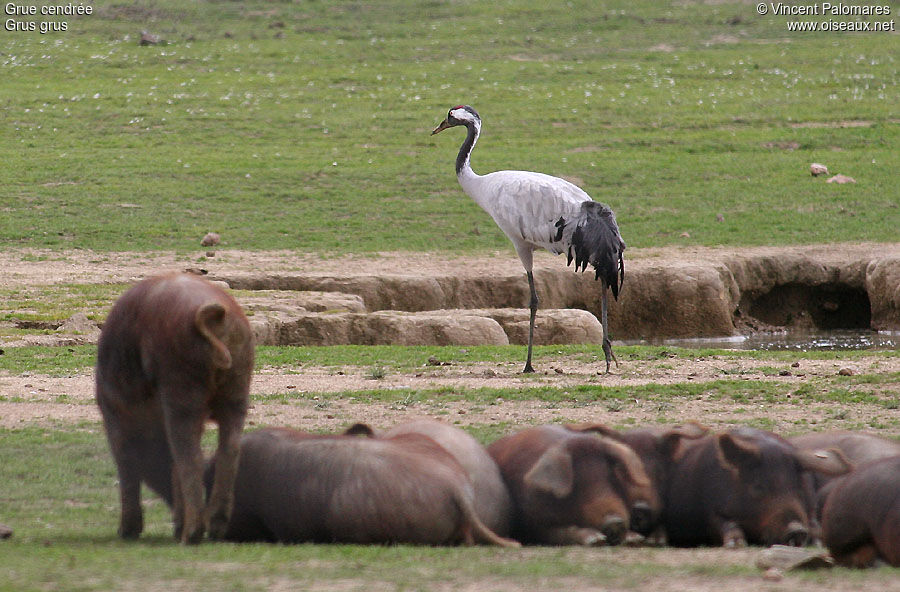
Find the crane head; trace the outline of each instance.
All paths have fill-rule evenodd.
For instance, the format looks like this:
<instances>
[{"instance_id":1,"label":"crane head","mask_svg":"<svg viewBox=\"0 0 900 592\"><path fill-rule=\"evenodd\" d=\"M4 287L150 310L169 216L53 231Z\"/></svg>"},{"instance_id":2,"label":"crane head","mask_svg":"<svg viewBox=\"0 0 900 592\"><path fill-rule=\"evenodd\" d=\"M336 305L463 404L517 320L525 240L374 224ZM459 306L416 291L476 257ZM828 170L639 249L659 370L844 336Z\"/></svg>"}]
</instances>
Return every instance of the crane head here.
<instances>
[{"instance_id":1,"label":"crane head","mask_svg":"<svg viewBox=\"0 0 900 592\"><path fill-rule=\"evenodd\" d=\"M436 134L448 128L463 125L475 124L480 126L481 121L479 115L471 106L465 105L460 105L450 109L445 119L432 131L431 135Z\"/></svg>"}]
</instances>

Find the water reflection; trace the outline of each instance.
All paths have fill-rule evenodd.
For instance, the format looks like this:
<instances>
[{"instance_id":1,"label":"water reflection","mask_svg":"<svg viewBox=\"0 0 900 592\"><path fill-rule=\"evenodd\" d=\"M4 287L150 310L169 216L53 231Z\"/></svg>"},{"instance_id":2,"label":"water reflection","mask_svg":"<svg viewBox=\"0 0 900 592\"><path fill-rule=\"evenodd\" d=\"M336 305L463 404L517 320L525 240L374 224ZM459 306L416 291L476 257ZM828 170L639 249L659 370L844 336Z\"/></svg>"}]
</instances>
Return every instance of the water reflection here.
<instances>
[{"instance_id":1,"label":"water reflection","mask_svg":"<svg viewBox=\"0 0 900 592\"><path fill-rule=\"evenodd\" d=\"M762 333L749 336L731 336L714 338L669 339L661 340L622 340L623 345L665 345L689 348L708 348L754 350L795 350L799 351L820 350L871 350L898 349L900 345L900 332L894 331L824 330L820 331L796 331L773 333Z\"/></svg>"}]
</instances>

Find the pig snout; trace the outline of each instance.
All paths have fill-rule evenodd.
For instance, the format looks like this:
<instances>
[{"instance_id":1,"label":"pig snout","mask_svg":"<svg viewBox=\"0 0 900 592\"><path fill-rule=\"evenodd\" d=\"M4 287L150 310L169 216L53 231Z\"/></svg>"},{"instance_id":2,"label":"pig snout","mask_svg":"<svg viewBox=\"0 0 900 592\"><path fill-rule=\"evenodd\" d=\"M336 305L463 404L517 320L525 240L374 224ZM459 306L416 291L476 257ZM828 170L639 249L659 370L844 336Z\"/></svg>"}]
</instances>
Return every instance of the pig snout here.
<instances>
[{"instance_id":1,"label":"pig snout","mask_svg":"<svg viewBox=\"0 0 900 592\"><path fill-rule=\"evenodd\" d=\"M619 516L611 515L605 518L600 528L600 530L606 538L607 545L619 545L624 541L627 533L628 527L625 520Z\"/></svg>"},{"instance_id":2,"label":"pig snout","mask_svg":"<svg viewBox=\"0 0 900 592\"><path fill-rule=\"evenodd\" d=\"M806 545L809 540L809 531L800 521L791 521L787 526L784 532L783 539L783 544L791 546L802 547Z\"/></svg>"},{"instance_id":3,"label":"pig snout","mask_svg":"<svg viewBox=\"0 0 900 592\"><path fill-rule=\"evenodd\" d=\"M645 535L650 533L654 527L654 513L647 502L640 501L634 503L631 509L630 516L630 527L632 531Z\"/></svg>"}]
</instances>

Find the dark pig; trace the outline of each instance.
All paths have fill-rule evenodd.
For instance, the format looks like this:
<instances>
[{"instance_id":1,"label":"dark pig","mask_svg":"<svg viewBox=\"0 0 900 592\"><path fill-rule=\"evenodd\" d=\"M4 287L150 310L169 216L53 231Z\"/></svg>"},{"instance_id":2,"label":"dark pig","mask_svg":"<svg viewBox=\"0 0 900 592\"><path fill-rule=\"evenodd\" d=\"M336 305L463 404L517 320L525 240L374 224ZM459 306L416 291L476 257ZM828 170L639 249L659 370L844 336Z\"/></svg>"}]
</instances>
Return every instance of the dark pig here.
<instances>
[{"instance_id":1,"label":"dark pig","mask_svg":"<svg viewBox=\"0 0 900 592\"><path fill-rule=\"evenodd\" d=\"M254 359L254 335L240 306L224 290L193 274L170 274L144 280L127 291L112 307L99 338L96 373L96 396L118 472L121 502L120 537L137 538L144 528L139 489L143 481L173 508L176 538L185 543L199 543L207 529L212 539L223 536L233 499L233 481L237 469L239 442L248 406L248 395ZM203 463L200 438L207 419L218 423L217 478L208 501L204 506Z\"/></svg>"},{"instance_id":2,"label":"dark pig","mask_svg":"<svg viewBox=\"0 0 900 592\"><path fill-rule=\"evenodd\" d=\"M665 505L664 523L669 543L676 546L720 545L732 547L750 544L770 545L775 544L806 545L810 531L808 491L804 484L804 474L809 471L841 475L851 467L836 451L822 452L799 451L784 439L770 432L746 427L740 427L692 441L683 442L683 449L672 470L664 501Z\"/></svg>"},{"instance_id":3,"label":"dark pig","mask_svg":"<svg viewBox=\"0 0 900 592\"><path fill-rule=\"evenodd\" d=\"M401 434L412 433L422 434L431 438L450 453L465 469L474 488L474 500L476 512L487 527L503 537L509 534L512 507L510 496L496 463L486 450L476 439L460 428L436 420L422 419L409 422L393 427L384 434L385 438Z\"/></svg>"},{"instance_id":4,"label":"dark pig","mask_svg":"<svg viewBox=\"0 0 900 592\"><path fill-rule=\"evenodd\" d=\"M825 431L805 434L789 438L790 442L801 450L817 450L834 449L839 450L850 463L855 466L863 465L875 460L900 455L900 441L862 432L840 431ZM820 530L819 526L825 501L834 484L836 477L815 473L809 477L811 491L811 512L814 523L815 538L817 543L821 542Z\"/></svg>"},{"instance_id":5,"label":"dark pig","mask_svg":"<svg viewBox=\"0 0 900 592\"><path fill-rule=\"evenodd\" d=\"M664 509L663 496L683 440L695 440L706 435L709 429L696 422L688 422L682 425L670 426L651 426L619 431L602 424L584 424L568 426L572 429L582 431L593 431L621 441L633 449L640 458L652 486L649 494L645 488L635 488L629 495L631 516L630 529L661 544L665 543L665 536L660 522Z\"/></svg>"},{"instance_id":6,"label":"dark pig","mask_svg":"<svg viewBox=\"0 0 900 592\"><path fill-rule=\"evenodd\" d=\"M874 566L880 559L895 567L900 567L900 455L870 462L857 468L849 474L834 481L834 486L825 503L822 522L824 543L838 564L858 568Z\"/></svg>"},{"instance_id":7,"label":"dark pig","mask_svg":"<svg viewBox=\"0 0 900 592\"><path fill-rule=\"evenodd\" d=\"M498 464L513 500L513 536L524 542L544 544L619 544L625 539L630 519L629 500L633 498L635 489L642 488L650 495L651 485L641 462L635 452L617 440L593 433L586 433L555 425L546 425L528 429L500 439L489 446L488 451Z\"/></svg>"},{"instance_id":8,"label":"dark pig","mask_svg":"<svg viewBox=\"0 0 900 592\"><path fill-rule=\"evenodd\" d=\"M483 542L505 546L519 546L516 542L500 537L484 525L475 513L473 488L463 467L443 448L430 438L414 433L386 437L363 437L351 435L315 435L284 428L269 428L246 434L241 440L241 460L236 481L234 510L225 537L234 541L310 542L448 544ZM371 436L373 431L354 426L351 433Z\"/></svg>"}]
</instances>

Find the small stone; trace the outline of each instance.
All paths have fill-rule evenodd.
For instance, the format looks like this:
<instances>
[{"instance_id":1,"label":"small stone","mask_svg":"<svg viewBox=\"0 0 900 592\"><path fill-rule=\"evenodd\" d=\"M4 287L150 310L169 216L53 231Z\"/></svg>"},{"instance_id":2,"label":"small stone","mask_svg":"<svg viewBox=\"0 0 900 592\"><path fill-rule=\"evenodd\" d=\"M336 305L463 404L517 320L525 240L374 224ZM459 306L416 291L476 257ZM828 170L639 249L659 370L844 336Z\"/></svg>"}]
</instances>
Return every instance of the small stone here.
<instances>
[{"instance_id":1,"label":"small stone","mask_svg":"<svg viewBox=\"0 0 900 592\"><path fill-rule=\"evenodd\" d=\"M801 367L800 366L800 362L798 361L794 361L791 366L795 368Z\"/></svg>"},{"instance_id":2,"label":"small stone","mask_svg":"<svg viewBox=\"0 0 900 592\"><path fill-rule=\"evenodd\" d=\"M793 374L788 370L783 370L779 371L779 376L790 376Z\"/></svg>"},{"instance_id":3,"label":"small stone","mask_svg":"<svg viewBox=\"0 0 900 592\"><path fill-rule=\"evenodd\" d=\"M828 179L827 179L826 183L846 184L851 183L856 183L855 179L851 177L842 174L838 174Z\"/></svg>"},{"instance_id":4,"label":"small stone","mask_svg":"<svg viewBox=\"0 0 900 592\"><path fill-rule=\"evenodd\" d=\"M687 232L682 232L680 235L681 238L690 238L690 234Z\"/></svg>"},{"instance_id":5,"label":"small stone","mask_svg":"<svg viewBox=\"0 0 900 592\"><path fill-rule=\"evenodd\" d=\"M144 46L153 45L158 45L161 41L160 37L152 34L146 31L142 31L140 36L139 45Z\"/></svg>"},{"instance_id":6,"label":"small stone","mask_svg":"<svg viewBox=\"0 0 900 592\"><path fill-rule=\"evenodd\" d=\"M767 581L771 581L776 582L780 581L784 578L782 571L777 568L772 567L766 570L763 575L763 579Z\"/></svg>"},{"instance_id":7,"label":"small stone","mask_svg":"<svg viewBox=\"0 0 900 592\"><path fill-rule=\"evenodd\" d=\"M201 242L201 246L213 246L219 244L221 238L219 234L213 232L209 232L202 238Z\"/></svg>"},{"instance_id":8,"label":"small stone","mask_svg":"<svg viewBox=\"0 0 900 592\"><path fill-rule=\"evenodd\" d=\"M851 376L855 374L855 372L852 368L846 367L839 369L838 375L843 376Z\"/></svg>"},{"instance_id":9,"label":"small stone","mask_svg":"<svg viewBox=\"0 0 900 592\"><path fill-rule=\"evenodd\" d=\"M216 253L215 251L211 251L211 250L206 252L206 257L209 258L215 257Z\"/></svg>"}]
</instances>

